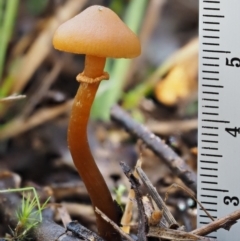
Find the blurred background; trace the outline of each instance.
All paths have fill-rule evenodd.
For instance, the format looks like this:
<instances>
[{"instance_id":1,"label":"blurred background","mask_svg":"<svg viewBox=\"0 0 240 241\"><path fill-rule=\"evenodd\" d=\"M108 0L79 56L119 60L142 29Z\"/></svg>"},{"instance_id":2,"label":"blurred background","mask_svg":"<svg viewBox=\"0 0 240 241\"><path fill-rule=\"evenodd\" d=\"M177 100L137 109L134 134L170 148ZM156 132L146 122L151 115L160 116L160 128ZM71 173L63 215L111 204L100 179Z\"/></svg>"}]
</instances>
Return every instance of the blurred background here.
<instances>
[{"instance_id":1,"label":"blurred background","mask_svg":"<svg viewBox=\"0 0 240 241\"><path fill-rule=\"evenodd\" d=\"M166 166L147 149L142 150L142 143L133 138L118 125L110 120L110 109L116 102L129 112L134 119L143 124L167 143L196 171L197 122L198 52L198 1L188 0L40 0L0 0L0 171L17 174L21 180L12 187L29 186L48 187L52 194L52 200L58 202L67 202L68 211L77 218L93 225L94 221L79 211L72 212L72 206L77 200L84 204L89 204L88 195L73 165L66 143L68 121L73 99L79 84L74 78L83 70L84 56L60 52L52 47L52 37L57 27L89 6L97 4L109 7L139 36L142 47L142 53L140 57L131 60L119 59L108 59L105 70L110 73L110 81L102 81L93 107L89 127L89 137L90 145L96 160L111 191L122 185L128 186L118 163L123 160L133 167L138 159L140 149L143 156L143 167L160 193L165 193L166 187L175 182L180 182L169 170ZM184 210L185 214L177 218L190 230L195 224L190 219L195 217L195 208ZM177 205L183 201L187 203L188 198L183 194L176 194L175 198L169 199L169 205ZM178 214L180 209L173 209Z\"/></svg>"}]
</instances>

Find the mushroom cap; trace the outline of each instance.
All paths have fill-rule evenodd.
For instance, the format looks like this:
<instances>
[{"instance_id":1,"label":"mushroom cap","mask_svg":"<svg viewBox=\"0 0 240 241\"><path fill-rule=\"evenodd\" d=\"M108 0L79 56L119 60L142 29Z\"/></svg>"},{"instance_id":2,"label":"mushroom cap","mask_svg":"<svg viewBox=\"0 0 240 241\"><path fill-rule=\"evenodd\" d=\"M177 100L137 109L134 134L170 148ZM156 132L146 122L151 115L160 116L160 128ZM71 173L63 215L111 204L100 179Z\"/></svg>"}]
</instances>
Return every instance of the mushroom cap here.
<instances>
[{"instance_id":1,"label":"mushroom cap","mask_svg":"<svg viewBox=\"0 0 240 241\"><path fill-rule=\"evenodd\" d=\"M54 48L63 51L79 54L86 54L101 57L124 58L132 58L140 55L141 51L140 42L138 38L122 21L113 11L105 7L95 5L86 9L82 12L59 26L54 35L53 40Z\"/></svg>"}]
</instances>

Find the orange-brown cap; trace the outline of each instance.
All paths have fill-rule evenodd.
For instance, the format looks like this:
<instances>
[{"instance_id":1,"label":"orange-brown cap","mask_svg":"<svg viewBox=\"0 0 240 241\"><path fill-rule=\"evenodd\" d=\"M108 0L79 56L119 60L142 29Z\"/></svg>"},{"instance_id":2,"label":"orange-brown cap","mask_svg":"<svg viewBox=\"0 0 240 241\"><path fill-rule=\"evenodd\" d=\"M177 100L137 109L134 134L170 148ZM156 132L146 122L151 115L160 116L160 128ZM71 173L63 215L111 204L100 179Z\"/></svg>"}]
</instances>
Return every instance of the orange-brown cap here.
<instances>
[{"instance_id":1,"label":"orange-brown cap","mask_svg":"<svg viewBox=\"0 0 240 241\"><path fill-rule=\"evenodd\" d=\"M66 22L59 26L54 35L53 42L54 47L59 50L74 53L91 55L101 57L124 58L132 58L140 55L141 51L140 43L137 37L122 21L113 11L105 7L93 5Z\"/></svg>"}]
</instances>

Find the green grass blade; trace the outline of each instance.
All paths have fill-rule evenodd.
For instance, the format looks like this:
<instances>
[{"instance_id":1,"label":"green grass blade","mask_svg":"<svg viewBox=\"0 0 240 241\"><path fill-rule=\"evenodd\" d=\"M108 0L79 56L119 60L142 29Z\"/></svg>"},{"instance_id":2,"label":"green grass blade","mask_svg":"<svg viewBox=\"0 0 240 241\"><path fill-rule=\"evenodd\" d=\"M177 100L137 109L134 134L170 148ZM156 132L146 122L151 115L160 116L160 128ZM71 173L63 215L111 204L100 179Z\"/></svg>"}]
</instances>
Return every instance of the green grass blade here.
<instances>
[{"instance_id":1,"label":"green grass blade","mask_svg":"<svg viewBox=\"0 0 240 241\"><path fill-rule=\"evenodd\" d=\"M0 28L0 37L1 35L0 42L0 81L2 78L3 72L6 54L8 44L11 38L15 20L17 12L19 0L8 0L6 1L5 2L6 6L4 7L6 8L4 14L3 13L3 3L1 0L0 4L2 15L0 18L2 18L2 20Z\"/></svg>"},{"instance_id":2,"label":"green grass blade","mask_svg":"<svg viewBox=\"0 0 240 241\"><path fill-rule=\"evenodd\" d=\"M110 75L110 80L101 83L97 96L93 104L91 115L92 118L97 119L105 120L109 120L109 115L111 106L118 101L122 94L122 90L124 85L125 76L130 66L131 60L127 59L119 59L113 61L112 69L108 68L111 67L108 59L106 69ZM133 0L129 3L124 19L124 21L129 27L133 32L137 33L141 25L146 6L147 0Z\"/></svg>"}]
</instances>

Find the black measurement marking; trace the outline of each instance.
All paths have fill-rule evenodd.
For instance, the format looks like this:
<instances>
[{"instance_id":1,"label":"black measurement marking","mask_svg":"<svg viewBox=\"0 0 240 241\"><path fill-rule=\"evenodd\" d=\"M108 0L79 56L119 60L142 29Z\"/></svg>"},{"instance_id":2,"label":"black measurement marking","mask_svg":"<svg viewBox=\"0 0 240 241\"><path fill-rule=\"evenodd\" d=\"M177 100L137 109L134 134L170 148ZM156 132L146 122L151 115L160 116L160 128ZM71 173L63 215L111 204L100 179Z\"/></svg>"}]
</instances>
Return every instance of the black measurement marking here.
<instances>
[{"instance_id":1,"label":"black measurement marking","mask_svg":"<svg viewBox=\"0 0 240 241\"><path fill-rule=\"evenodd\" d=\"M217 116L220 114L216 113L212 113L206 112L202 112L202 114L208 115L212 115Z\"/></svg>"},{"instance_id":2,"label":"black measurement marking","mask_svg":"<svg viewBox=\"0 0 240 241\"><path fill-rule=\"evenodd\" d=\"M203 52L207 52L218 53L232 53L230 51L226 51L216 50L203 50Z\"/></svg>"},{"instance_id":3,"label":"black measurement marking","mask_svg":"<svg viewBox=\"0 0 240 241\"><path fill-rule=\"evenodd\" d=\"M218 141L206 140L202 140L202 142L213 143L218 143Z\"/></svg>"},{"instance_id":4,"label":"black measurement marking","mask_svg":"<svg viewBox=\"0 0 240 241\"><path fill-rule=\"evenodd\" d=\"M221 37L217 36L205 36L207 35L203 36L203 38L207 38L218 39Z\"/></svg>"},{"instance_id":5,"label":"black measurement marking","mask_svg":"<svg viewBox=\"0 0 240 241\"><path fill-rule=\"evenodd\" d=\"M214 168L209 168L201 167L200 169L214 171L218 171L218 169Z\"/></svg>"},{"instance_id":6,"label":"black measurement marking","mask_svg":"<svg viewBox=\"0 0 240 241\"><path fill-rule=\"evenodd\" d=\"M213 195L199 195L202 197L215 198L217 198L217 196ZM201 210L202 210L202 209L201 208Z\"/></svg>"},{"instance_id":7,"label":"black measurement marking","mask_svg":"<svg viewBox=\"0 0 240 241\"><path fill-rule=\"evenodd\" d=\"M219 79L217 78L209 78L205 77L201 79L206 80L210 80L219 81Z\"/></svg>"},{"instance_id":8,"label":"black measurement marking","mask_svg":"<svg viewBox=\"0 0 240 241\"><path fill-rule=\"evenodd\" d=\"M214 161L208 161L200 160L201 163L205 163L214 164L218 164L218 162Z\"/></svg>"},{"instance_id":9,"label":"black measurement marking","mask_svg":"<svg viewBox=\"0 0 240 241\"><path fill-rule=\"evenodd\" d=\"M202 98L202 100L207 101L213 101L218 102L220 100L216 99L212 99L206 98Z\"/></svg>"},{"instance_id":10,"label":"black measurement marking","mask_svg":"<svg viewBox=\"0 0 240 241\"><path fill-rule=\"evenodd\" d=\"M203 156L217 157L224 157L222 155L210 154L200 154Z\"/></svg>"},{"instance_id":11,"label":"black measurement marking","mask_svg":"<svg viewBox=\"0 0 240 241\"><path fill-rule=\"evenodd\" d=\"M200 224L205 224L206 225L210 223L208 222L200 222ZM208 237L207 235L206 237Z\"/></svg>"},{"instance_id":12,"label":"black measurement marking","mask_svg":"<svg viewBox=\"0 0 240 241\"><path fill-rule=\"evenodd\" d=\"M211 184L216 185L219 183L217 182L213 182L205 181L201 181L201 183Z\"/></svg>"},{"instance_id":13,"label":"black measurement marking","mask_svg":"<svg viewBox=\"0 0 240 241\"><path fill-rule=\"evenodd\" d=\"M211 57L205 56L201 58L205 59L218 60L220 59L217 57Z\"/></svg>"},{"instance_id":14,"label":"black measurement marking","mask_svg":"<svg viewBox=\"0 0 240 241\"><path fill-rule=\"evenodd\" d=\"M209 10L216 10L217 11L221 9L219 8L204 8L202 9Z\"/></svg>"},{"instance_id":15,"label":"black measurement marking","mask_svg":"<svg viewBox=\"0 0 240 241\"><path fill-rule=\"evenodd\" d=\"M214 126L202 126L202 128L207 129L218 129L218 127Z\"/></svg>"},{"instance_id":16,"label":"black measurement marking","mask_svg":"<svg viewBox=\"0 0 240 241\"><path fill-rule=\"evenodd\" d=\"M218 189L204 188L200 188L203 190L210 191L223 192L230 192L228 190Z\"/></svg>"},{"instance_id":17,"label":"black measurement marking","mask_svg":"<svg viewBox=\"0 0 240 241\"><path fill-rule=\"evenodd\" d=\"M202 121L206 122L210 122L223 123L231 123L229 121L219 120L214 120L202 119Z\"/></svg>"},{"instance_id":18,"label":"black measurement marking","mask_svg":"<svg viewBox=\"0 0 240 241\"><path fill-rule=\"evenodd\" d=\"M201 93L207 94L211 94L218 95L220 93L216 92L212 92L204 91Z\"/></svg>"},{"instance_id":19,"label":"black measurement marking","mask_svg":"<svg viewBox=\"0 0 240 241\"><path fill-rule=\"evenodd\" d=\"M206 87L220 88L223 88L223 86L219 85L210 85L204 84L201 86Z\"/></svg>"},{"instance_id":20,"label":"black measurement marking","mask_svg":"<svg viewBox=\"0 0 240 241\"><path fill-rule=\"evenodd\" d=\"M202 106L202 108L209 108L218 109L220 107L216 106Z\"/></svg>"},{"instance_id":21,"label":"black measurement marking","mask_svg":"<svg viewBox=\"0 0 240 241\"><path fill-rule=\"evenodd\" d=\"M213 1L205 0L202 2L211 3L220 3L220 1Z\"/></svg>"},{"instance_id":22,"label":"black measurement marking","mask_svg":"<svg viewBox=\"0 0 240 241\"><path fill-rule=\"evenodd\" d=\"M218 204L215 202L200 202L203 204L216 205Z\"/></svg>"},{"instance_id":23,"label":"black measurement marking","mask_svg":"<svg viewBox=\"0 0 240 241\"><path fill-rule=\"evenodd\" d=\"M218 134L205 133L202 133L202 135L213 136L218 136Z\"/></svg>"},{"instance_id":24,"label":"black measurement marking","mask_svg":"<svg viewBox=\"0 0 240 241\"><path fill-rule=\"evenodd\" d=\"M219 44L217 43L201 43L204 45L219 46Z\"/></svg>"},{"instance_id":25,"label":"black measurement marking","mask_svg":"<svg viewBox=\"0 0 240 241\"><path fill-rule=\"evenodd\" d=\"M218 71L208 71L204 70L201 72L206 73L220 74L219 73Z\"/></svg>"},{"instance_id":26,"label":"black measurement marking","mask_svg":"<svg viewBox=\"0 0 240 241\"><path fill-rule=\"evenodd\" d=\"M205 209L208 211L217 212L217 209ZM204 210L200 208L201 212L202 211ZM206 194L206 196L207 196L207 195Z\"/></svg>"},{"instance_id":27,"label":"black measurement marking","mask_svg":"<svg viewBox=\"0 0 240 241\"><path fill-rule=\"evenodd\" d=\"M209 15L203 14L203 17L210 17L223 18L226 16L222 15Z\"/></svg>"},{"instance_id":28,"label":"black measurement marking","mask_svg":"<svg viewBox=\"0 0 240 241\"><path fill-rule=\"evenodd\" d=\"M210 66L215 67L219 67L219 65L217 64L203 64L203 66Z\"/></svg>"},{"instance_id":29,"label":"black measurement marking","mask_svg":"<svg viewBox=\"0 0 240 241\"><path fill-rule=\"evenodd\" d=\"M199 217L204 218L208 218L209 220L209 216L205 215L199 215ZM216 216L212 216L212 218L216 219L218 217Z\"/></svg>"},{"instance_id":30,"label":"black measurement marking","mask_svg":"<svg viewBox=\"0 0 240 241\"><path fill-rule=\"evenodd\" d=\"M214 150L218 150L218 148L208 147L202 147L202 149Z\"/></svg>"},{"instance_id":31,"label":"black measurement marking","mask_svg":"<svg viewBox=\"0 0 240 241\"><path fill-rule=\"evenodd\" d=\"M216 178L219 176L215 175L201 174L199 175L201 176L208 177L212 177ZM218 197L216 196L202 195L200 196L213 197Z\"/></svg>"},{"instance_id":32,"label":"black measurement marking","mask_svg":"<svg viewBox=\"0 0 240 241\"><path fill-rule=\"evenodd\" d=\"M208 126L202 126L202 128L207 129L218 129L218 127Z\"/></svg>"},{"instance_id":33,"label":"black measurement marking","mask_svg":"<svg viewBox=\"0 0 240 241\"><path fill-rule=\"evenodd\" d=\"M203 31L208 31L215 32L219 32L221 30L217 29L203 29Z\"/></svg>"},{"instance_id":34,"label":"black measurement marking","mask_svg":"<svg viewBox=\"0 0 240 241\"><path fill-rule=\"evenodd\" d=\"M216 236L205 235L205 237L214 239L218 239L217 238Z\"/></svg>"},{"instance_id":35,"label":"black measurement marking","mask_svg":"<svg viewBox=\"0 0 240 241\"><path fill-rule=\"evenodd\" d=\"M205 24L213 24L216 25L214 24L218 25L221 23L217 22L202 22Z\"/></svg>"}]
</instances>

